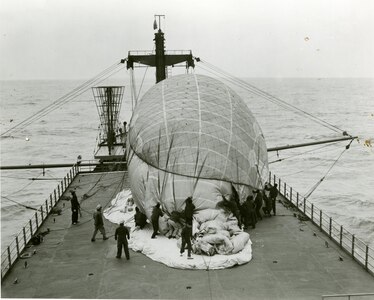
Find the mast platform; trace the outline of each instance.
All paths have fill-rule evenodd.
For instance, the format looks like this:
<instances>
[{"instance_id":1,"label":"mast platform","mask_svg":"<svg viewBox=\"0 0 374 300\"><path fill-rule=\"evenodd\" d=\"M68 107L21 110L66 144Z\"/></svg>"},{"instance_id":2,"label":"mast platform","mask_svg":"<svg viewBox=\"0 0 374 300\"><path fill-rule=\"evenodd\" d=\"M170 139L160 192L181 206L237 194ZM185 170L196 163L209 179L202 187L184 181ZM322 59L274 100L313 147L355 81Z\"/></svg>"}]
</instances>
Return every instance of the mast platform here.
<instances>
[{"instance_id":1,"label":"mast platform","mask_svg":"<svg viewBox=\"0 0 374 300\"><path fill-rule=\"evenodd\" d=\"M332 294L347 294L373 292L374 278L331 241L328 248L324 243L330 239L309 221L300 221L294 217L294 212L277 202L277 215L258 222L255 229L248 229L252 241L253 259L247 264L223 270L183 270L170 268L130 249L130 260L115 258L117 249L113 235L117 225L104 220L108 240L103 241L99 232L95 242L90 241L93 230L92 214L97 204L101 203L104 208L113 199L120 190L129 188L127 172L80 173L66 190L75 189L82 208L82 216L78 225L72 225L70 205L68 201L60 200L57 205L62 209L62 215L50 215L38 231L45 232L49 228L50 232L44 236L44 241L39 245L26 249L26 252L35 253L26 259L19 259L2 282L1 293L2 298L88 298L187 299L321 299L321 295ZM344 261L339 260L340 255Z\"/></svg>"}]
</instances>

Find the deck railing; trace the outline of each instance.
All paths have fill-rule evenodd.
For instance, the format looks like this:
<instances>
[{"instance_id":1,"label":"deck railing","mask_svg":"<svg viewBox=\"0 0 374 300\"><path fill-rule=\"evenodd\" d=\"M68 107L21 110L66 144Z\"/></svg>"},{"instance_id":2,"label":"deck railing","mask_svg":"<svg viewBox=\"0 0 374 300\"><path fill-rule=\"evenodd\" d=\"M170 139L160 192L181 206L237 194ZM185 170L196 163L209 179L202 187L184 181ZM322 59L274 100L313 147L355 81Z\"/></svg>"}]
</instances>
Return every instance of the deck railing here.
<instances>
[{"instance_id":1,"label":"deck railing","mask_svg":"<svg viewBox=\"0 0 374 300\"><path fill-rule=\"evenodd\" d=\"M368 299L366 300L373 299L374 297L374 293L357 293L353 294L342 294L326 295L322 295L322 299L333 298L338 298L351 300L349 299L358 299L356 298L364 299ZM366 297L370 297L371 298L366 298Z\"/></svg>"},{"instance_id":2,"label":"deck railing","mask_svg":"<svg viewBox=\"0 0 374 300\"><path fill-rule=\"evenodd\" d=\"M336 222L329 216L294 190L279 178L269 173L269 182L272 184L277 183L279 192L298 209L298 211L308 217L312 222L344 251L348 254L368 271L372 275L374 276L374 250L371 248L361 240L347 230L341 225Z\"/></svg>"},{"instance_id":3,"label":"deck railing","mask_svg":"<svg viewBox=\"0 0 374 300\"><path fill-rule=\"evenodd\" d=\"M79 167L76 163L69 171L50 195L40 207L35 209L35 213L31 219L24 225L22 229L15 237L15 238L7 248L2 252L1 259L1 278L2 280L9 271L13 265L21 255L32 238L38 230L45 220L51 211L55 206L60 199L62 195L67 189L79 171Z\"/></svg>"}]
</instances>

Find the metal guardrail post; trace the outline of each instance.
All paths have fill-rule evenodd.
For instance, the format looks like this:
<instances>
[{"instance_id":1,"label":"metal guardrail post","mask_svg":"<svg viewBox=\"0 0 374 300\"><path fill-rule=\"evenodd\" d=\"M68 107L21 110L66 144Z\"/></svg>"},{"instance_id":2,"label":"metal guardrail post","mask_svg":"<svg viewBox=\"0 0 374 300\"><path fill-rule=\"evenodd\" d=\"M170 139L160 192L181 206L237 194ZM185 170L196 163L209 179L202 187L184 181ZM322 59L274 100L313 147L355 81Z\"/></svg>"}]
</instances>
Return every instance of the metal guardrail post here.
<instances>
[{"instance_id":1,"label":"metal guardrail post","mask_svg":"<svg viewBox=\"0 0 374 300\"><path fill-rule=\"evenodd\" d=\"M286 184L284 181L284 195L287 199L286 194L286 187L287 189Z\"/></svg>"},{"instance_id":2,"label":"metal guardrail post","mask_svg":"<svg viewBox=\"0 0 374 300\"><path fill-rule=\"evenodd\" d=\"M52 210L53 204L53 197L51 193L50 196L50 206Z\"/></svg>"},{"instance_id":3,"label":"metal guardrail post","mask_svg":"<svg viewBox=\"0 0 374 300\"><path fill-rule=\"evenodd\" d=\"M45 220L44 219L43 206L40 207L41 211L41 218L42 220L41 221ZM37 214L37 213L36 212L36 214Z\"/></svg>"},{"instance_id":4,"label":"metal guardrail post","mask_svg":"<svg viewBox=\"0 0 374 300\"><path fill-rule=\"evenodd\" d=\"M299 206L299 194L297 191L296 199L297 197L296 202L297 209Z\"/></svg>"},{"instance_id":5,"label":"metal guardrail post","mask_svg":"<svg viewBox=\"0 0 374 300\"><path fill-rule=\"evenodd\" d=\"M365 269L368 270L368 263L369 251L369 247L370 246L366 245L365 261Z\"/></svg>"},{"instance_id":6,"label":"metal guardrail post","mask_svg":"<svg viewBox=\"0 0 374 300\"><path fill-rule=\"evenodd\" d=\"M290 191L290 200L292 204L292 198L293 190L291 186Z\"/></svg>"},{"instance_id":7,"label":"metal guardrail post","mask_svg":"<svg viewBox=\"0 0 374 300\"><path fill-rule=\"evenodd\" d=\"M354 259L354 255L355 241L355 236L353 233L352 238L352 250L351 254Z\"/></svg>"},{"instance_id":8,"label":"metal guardrail post","mask_svg":"<svg viewBox=\"0 0 374 300\"><path fill-rule=\"evenodd\" d=\"M320 228L321 232L322 231L322 227L323 217L323 213L321 209L320 211L320 226L319 224Z\"/></svg>"},{"instance_id":9,"label":"metal guardrail post","mask_svg":"<svg viewBox=\"0 0 374 300\"><path fill-rule=\"evenodd\" d=\"M55 190L54 188L54 202L56 205L57 201L56 188Z\"/></svg>"},{"instance_id":10,"label":"metal guardrail post","mask_svg":"<svg viewBox=\"0 0 374 300\"><path fill-rule=\"evenodd\" d=\"M19 245L18 236L16 236L16 244L17 256L18 258L20 254L20 250Z\"/></svg>"},{"instance_id":11,"label":"metal guardrail post","mask_svg":"<svg viewBox=\"0 0 374 300\"><path fill-rule=\"evenodd\" d=\"M57 192L59 198L60 196L60 185L59 184L57 188L58 190L58 194Z\"/></svg>"},{"instance_id":12,"label":"metal guardrail post","mask_svg":"<svg viewBox=\"0 0 374 300\"><path fill-rule=\"evenodd\" d=\"M67 186L66 181L66 176L65 175L64 180L65 190Z\"/></svg>"},{"instance_id":13,"label":"metal guardrail post","mask_svg":"<svg viewBox=\"0 0 374 300\"><path fill-rule=\"evenodd\" d=\"M35 212L36 226L36 230L37 230L39 226L38 221L38 217L37 212Z\"/></svg>"},{"instance_id":14,"label":"metal guardrail post","mask_svg":"<svg viewBox=\"0 0 374 300\"><path fill-rule=\"evenodd\" d=\"M277 183L276 182L276 175L274 173L273 178L273 184Z\"/></svg>"},{"instance_id":15,"label":"metal guardrail post","mask_svg":"<svg viewBox=\"0 0 374 300\"><path fill-rule=\"evenodd\" d=\"M30 218L29 223L30 227L30 231L31 237L33 234L32 228L33 230L32 225L32 221Z\"/></svg>"},{"instance_id":16,"label":"metal guardrail post","mask_svg":"<svg viewBox=\"0 0 374 300\"><path fill-rule=\"evenodd\" d=\"M303 207L304 205L303 210L304 215L306 212L306 200L304 197L303 203Z\"/></svg>"},{"instance_id":17,"label":"metal guardrail post","mask_svg":"<svg viewBox=\"0 0 374 300\"><path fill-rule=\"evenodd\" d=\"M341 224L340 229L340 241L339 242L340 248L342 248L342 244L343 234L343 227Z\"/></svg>"},{"instance_id":18,"label":"metal guardrail post","mask_svg":"<svg viewBox=\"0 0 374 300\"><path fill-rule=\"evenodd\" d=\"M330 216L329 221L329 236L331 239L332 227L332 219Z\"/></svg>"},{"instance_id":19,"label":"metal guardrail post","mask_svg":"<svg viewBox=\"0 0 374 300\"><path fill-rule=\"evenodd\" d=\"M26 233L26 230L24 226L23 228L23 233L24 243L25 247L27 243Z\"/></svg>"},{"instance_id":20,"label":"metal guardrail post","mask_svg":"<svg viewBox=\"0 0 374 300\"><path fill-rule=\"evenodd\" d=\"M269 170L269 184L271 184L271 172Z\"/></svg>"},{"instance_id":21,"label":"metal guardrail post","mask_svg":"<svg viewBox=\"0 0 374 300\"><path fill-rule=\"evenodd\" d=\"M11 256L10 247L8 246L7 248L8 258L9 270L11 266L12 265L11 260Z\"/></svg>"},{"instance_id":22,"label":"metal guardrail post","mask_svg":"<svg viewBox=\"0 0 374 300\"><path fill-rule=\"evenodd\" d=\"M311 209L311 219L312 223L314 220L313 221L314 209L314 205L312 202Z\"/></svg>"},{"instance_id":23,"label":"metal guardrail post","mask_svg":"<svg viewBox=\"0 0 374 300\"><path fill-rule=\"evenodd\" d=\"M279 192L281 189L281 180L279 177L278 182Z\"/></svg>"}]
</instances>

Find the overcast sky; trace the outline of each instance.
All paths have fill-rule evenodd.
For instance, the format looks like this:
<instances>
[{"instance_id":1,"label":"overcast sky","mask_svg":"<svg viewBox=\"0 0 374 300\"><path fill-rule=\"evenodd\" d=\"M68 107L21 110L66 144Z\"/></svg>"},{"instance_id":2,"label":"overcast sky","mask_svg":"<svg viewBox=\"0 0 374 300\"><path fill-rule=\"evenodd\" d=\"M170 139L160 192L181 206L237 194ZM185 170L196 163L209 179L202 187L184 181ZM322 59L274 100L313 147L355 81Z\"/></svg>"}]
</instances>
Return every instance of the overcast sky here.
<instances>
[{"instance_id":1,"label":"overcast sky","mask_svg":"<svg viewBox=\"0 0 374 300\"><path fill-rule=\"evenodd\" d=\"M153 24L154 14L166 14L166 19L162 21L162 28L165 32L167 49L191 49L195 55L237 76L248 77L374 77L374 1L370 0L233 0L229 1L217 0L61 0L0 0L0 79L65 79L90 78L120 59L126 57L128 50L143 50L153 49Z\"/></svg>"}]
</instances>

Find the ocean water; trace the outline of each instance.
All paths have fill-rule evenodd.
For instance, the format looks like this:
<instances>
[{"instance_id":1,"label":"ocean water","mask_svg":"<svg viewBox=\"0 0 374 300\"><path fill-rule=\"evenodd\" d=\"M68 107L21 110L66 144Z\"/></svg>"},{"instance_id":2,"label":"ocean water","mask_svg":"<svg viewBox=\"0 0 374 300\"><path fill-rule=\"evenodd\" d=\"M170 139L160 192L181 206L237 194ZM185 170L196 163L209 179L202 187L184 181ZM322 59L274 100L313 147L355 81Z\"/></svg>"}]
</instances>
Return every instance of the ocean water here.
<instances>
[{"instance_id":1,"label":"ocean water","mask_svg":"<svg viewBox=\"0 0 374 300\"><path fill-rule=\"evenodd\" d=\"M326 176L326 173L345 148L348 142L337 143L269 153L270 170L280 177L302 195L306 195L322 177L327 176L308 199L359 238L374 247L374 79L246 79L251 84L277 97L346 131L350 134L359 136L359 142L354 141ZM86 160L92 160L97 140L99 119L91 91L89 90L75 99L45 115L21 130L1 139L1 165L18 165L50 163L74 163L79 154ZM43 203L69 169L47 169L43 175L42 170L2 170L1 175L1 246L2 250L9 243L33 214L33 210L27 209L17 203L37 207ZM342 133L337 133L306 118L305 114L290 112L275 104L239 88L233 87L246 102L260 124L269 147L309 142L334 137L340 137ZM2 133L45 107L83 83L78 81L1 81L0 86L0 124ZM129 122L132 107L130 93L130 89L126 88L120 120ZM105 84L127 85L117 79ZM373 147L364 146L365 139L371 139Z\"/></svg>"}]
</instances>

